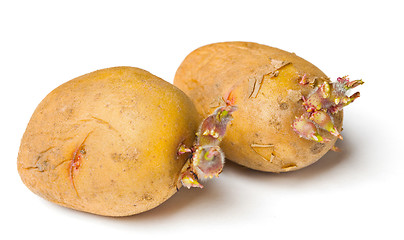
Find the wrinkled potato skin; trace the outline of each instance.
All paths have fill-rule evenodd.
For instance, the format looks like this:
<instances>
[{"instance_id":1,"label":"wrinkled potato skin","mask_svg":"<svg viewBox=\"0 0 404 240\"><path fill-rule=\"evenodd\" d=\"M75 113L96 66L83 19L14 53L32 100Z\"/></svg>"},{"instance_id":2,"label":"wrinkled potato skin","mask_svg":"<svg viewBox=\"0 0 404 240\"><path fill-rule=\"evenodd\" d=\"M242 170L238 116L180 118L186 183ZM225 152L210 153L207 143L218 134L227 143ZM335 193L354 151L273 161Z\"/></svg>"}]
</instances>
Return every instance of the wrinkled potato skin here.
<instances>
[{"instance_id":1,"label":"wrinkled potato skin","mask_svg":"<svg viewBox=\"0 0 404 240\"><path fill-rule=\"evenodd\" d=\"M299 81L305 73L308 80L320 82L329 81L326 75L315 66L294 54L275 48L255 43L243 42L225 42L204 46L194 51L187 56L178 69L175 76L174 84L190 96L201 115L205 116L212 112L219 103L218 96L226 96L232 89L238 109L233 115L234 119L228 129L221 145L228 159L247 167L258 170L272 172L283 172L296 170L307 166L313 163L323 156L334 144L337 138L325 131L320 130L320 134L332 140L323 144L301 138L292 130L291 126L295 117L302 115L305 111L302 105L302 96L306 96L314 90L314 84L300 85ZM272 59L291 62L278 70L278 76L270 75ZM251 79L263 79L262 84L256 97L251 97ZM335 125L341 131L342 121L342 111L334 116Z\"/></svg>"},{"instance_id":2,"label":"wrinkled potato skin","mask_svg":"<svg viewBox=\"0 0 404 240\"><path fill-rule=\"evenodd\" d=\"M93 72L74 79L56 88L39 104L32 117L23 136L18 157L18 170L22 180L29 189L40 196L57 204L82 211L109 216L123 216L135 214L154 208L166 200L177 191L179 173L185 161L185 156L177 157L177 149L181 142L191 147L198 125L197 112L191 101L184 93L171 84L141 69L129 67L116 67ZM80 154L80 167L76 171L72 165Z\"/></svg>"}]
</instances>

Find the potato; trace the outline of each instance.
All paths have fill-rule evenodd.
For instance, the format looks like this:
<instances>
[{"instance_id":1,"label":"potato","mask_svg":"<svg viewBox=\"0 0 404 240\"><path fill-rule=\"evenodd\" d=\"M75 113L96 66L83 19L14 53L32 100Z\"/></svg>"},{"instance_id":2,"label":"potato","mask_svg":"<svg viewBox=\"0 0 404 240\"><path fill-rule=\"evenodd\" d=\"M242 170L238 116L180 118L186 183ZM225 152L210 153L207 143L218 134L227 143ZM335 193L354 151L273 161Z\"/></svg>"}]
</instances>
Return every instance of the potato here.
<instances>
[{"instance_id":1,"label":"potato","mask_svg":"<svg viewBox=\"0 0 404 240\"><path fill-rule=\"evenodd\" d=\"M284 172L300 169L314 163L333 147L342 128L342 101L352 102L359 94L350 98L339 92L334 92L346 86L353 87L363 83L358 81L349 82L347 78L341 78L341 83L331 84L327 76L314 65L292 53L260 44L247 42L225 42L204 46L194 51L187 56L178 69L175 76L174 84L188 94L195 104L200 115L205 116L209 114L219 105L224 103L217 97L232 95L238 108L223 140L222 148L228 159L247 167L258 170L272 172ZM323 99L320 90L328 86L332 90L330 99ZM335 109L318 107L320 100L328 103ZM337 97L342 99L337 108L333 102Z\"/></svg>"},{"instance_id":2,"label":"potato","mask_svg":"<svg viewBox=\"0 0 404 240\"><path fill-rule=\"evenodd\" d=\"M123 216L135 214L154 208L172 196L180 186L179 175L188 156L177 156L177 149L181 144L192 146L198 126L198 115L192 102L181 90L169 83L141 69L130 67L116 67L96 71L71 80L52 91L39 105L33 114L22 139L18 157L18 170L24 184L35 193L44 198L60 205L78 210L106 216Z\"/></svg>"}]
</instances>

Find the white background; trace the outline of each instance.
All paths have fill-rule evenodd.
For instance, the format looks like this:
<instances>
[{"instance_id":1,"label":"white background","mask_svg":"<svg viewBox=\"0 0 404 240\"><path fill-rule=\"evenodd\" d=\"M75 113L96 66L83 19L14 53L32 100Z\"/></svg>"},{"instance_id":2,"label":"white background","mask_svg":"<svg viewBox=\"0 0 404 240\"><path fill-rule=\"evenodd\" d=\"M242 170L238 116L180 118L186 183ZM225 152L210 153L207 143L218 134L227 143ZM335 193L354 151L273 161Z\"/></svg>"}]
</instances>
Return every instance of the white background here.
<instances>
[{"instance_id":1,"label":"white background","mask_svg":"<svg viewBox=\"0 0 404 240\"><path fill-rule=\"evenodd\" d=\"M0 1L0 72L1 134L0 209L2 222L0 226L2 239L137 239L141 238L152 239L214 239L235 237L277 239L403 239L404 190L403 123L402 111L403 85L403 8L399 1L308 1L218 1L36 1ZM122 218L102 217L63 208L44 200L30 192L21 182L16 169L16 161L20 140L31 115L37 105L52 89L69 80L86 73L102 68L122 65L140 67L172 83L176 69L187 54L200 46L215 42L236 40L257 42L293 52L315 64L333 79L348 74L354 79L362 78L366 84L359 87L362 96L345 111L343 140L337 144L343 151L339 153L330 152L314 165L296 172L284 174L261 173L228 163L219 179L209 182L204 189L183 189L159 207L138 215Z\"/></svg>"}]
</instances>

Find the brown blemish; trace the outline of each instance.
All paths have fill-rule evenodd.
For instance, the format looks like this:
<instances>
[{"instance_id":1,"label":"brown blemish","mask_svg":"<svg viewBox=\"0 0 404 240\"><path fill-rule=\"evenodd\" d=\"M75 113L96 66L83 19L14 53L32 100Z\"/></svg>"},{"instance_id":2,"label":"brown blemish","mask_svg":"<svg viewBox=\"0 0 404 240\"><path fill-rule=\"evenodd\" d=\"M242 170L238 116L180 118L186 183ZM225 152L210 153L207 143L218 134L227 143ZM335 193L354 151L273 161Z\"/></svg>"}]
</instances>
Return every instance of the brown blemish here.
<instances>
[{"instance_id":1,"label":"brown blemish","mask_svg":"<svg viewBox=\"0 0 404 240\"><path fill-rule=\"evenodd\" d=\"M268 124L274 128L275 130L279 132L281 130L282 124L279 120L279 119L274 117L270 119L269 118Z\"/></svg>"},{"instance_id":2,"label":"brown blemish","mask_svg":"<svg viewBox=\"0 0 404 240\"><path fill-rule=\"evenodd\" d=\"M142 197L142 200L148 201L152 201L153 200L152 196L148 194L144 194Z\"/></svg>"},{"instance_id":3,"label":"brown blemish","mask_svg":"<svg viewBox=\"0 0 404 240\"><path fill-rule=\"evenodd\" d=\"M137 167L138 161L138 159L139 153L136 148L128 148L128 149L122 152L115 152L110 155L112 160L116 163L122 164L123 170L121 171L125 172Z\"/></svg>"},{"instance_id":4,"label":"brown blemish","mask_svg":"<svg viewBox=\"0 0 404 240\"><path fill-rule=\"evenodd\" d=\"M282 110L287 110L289 107L288 103L284 102L282 102L279 104L279 108Z\"/></svg>"},{"instance_id":5,"label":"brown blemish","mask_svg":"<svg viewBox=\"0 0 404 240\"><path fill-rule=\"evenodd\" d=\"M325 144L323 143L315 143L310 149L311 153L313 154L317 154L321 152L325 146Z\"/></svg>"},{"instance_id":6,"label":"brown blemish","mask_svg":"<svg viewBox=\"0 0 404 240\"><path fill-rule=\"evenodd\" d=\"M44 155L54 148L56 148L53 146L51 147L50 147L45 150L38 153L36 160L34 164L34 166L26 167L24 167L24 169L33 170L35 170L39 172L43 172L49 169L49 163L47 158L44 158Z\"/></svg>"},{"instance_id":7,"label":"brown blemish","mask_svg":"<svg viewBox=\"0 0 404 240\"><path fill-rule=\"evenodd\" d=\"M117 152L111 154L111 157L114 162L123 162L131 160L136 160L138 154L136 150L132 151L134 152L117 153Z\"/></svg>"}]
</instances>

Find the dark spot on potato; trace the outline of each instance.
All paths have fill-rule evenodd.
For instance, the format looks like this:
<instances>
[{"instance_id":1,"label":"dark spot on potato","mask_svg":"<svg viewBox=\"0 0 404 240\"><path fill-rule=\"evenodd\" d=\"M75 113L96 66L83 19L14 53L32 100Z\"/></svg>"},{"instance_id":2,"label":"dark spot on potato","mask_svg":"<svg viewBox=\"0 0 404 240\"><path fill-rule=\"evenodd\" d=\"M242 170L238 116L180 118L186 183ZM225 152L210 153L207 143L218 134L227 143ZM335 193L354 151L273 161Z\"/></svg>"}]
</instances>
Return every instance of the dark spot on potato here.
<instances>
[{"instance_id":1,"label":"dark spot on potato","mask_svg":"<svg viewBox=\"0 0 404 240\"><path fill-rule=\"evenodd\" d=\"M49 152L55 148L55 147L52 146L43 151L39 152L39 153L36 158L35 162L33 166L26 167L25 169L32 169L38 171L38 172L42 172L50 170L55 168L60 165L59 164L55 165L52 165L47 156L48 152ZM63 163L64 161L60 162Z\"/></svg>"},{"instance_id":2,"label":"dark spot on potato","mask_svg":"<svg viewBox=\"0 0 404 240\"><path fill-rule=\"evenodd\" d=\"M46 171L44 170L47 169L48 163L47 159L45 159L41 161L40 162L41 156L38 156L37 161L35 165L35 168L40 172Z\"/></svg>"},{"instance_id":3,"label":"dark spot on potato","mask_svg":"<svg viewBox=\"0 0 404 240\"><path fill-rule=\"evenodd\" d=\"M67 118L71 118L74 112L74 109L70 108L65 110L66 116Z\"/></svg>"},{"instance_id":4,"label":"dark spot on potato","mask_svg":"<svg viewBox=\"0 0 404 240\"><path fill-rule=\"evenodd\" d=\"M94 99L97 100L101 98L102 97L102 93L100 92L94 95Z\"/></svg>"},{"instance_id":5,"label":"dark spot on potato","mask_svg":"<svg viewBox=\"0 0 404 240\"><path fill-rule=\"evenodd\" d=\"M116 153L112 153L111 156L111 157L115 163L116 162L119 161L120 157L121 154Z\"/></svg>"},{"instance_id":6,"label":"dark spot on potato","mask_svg":"<svg viewBox=\"0 0 404 240\"><path fill-rule=\"evenodd\" d=\"M321 152L325 146L325 144L323 143L315 143L310 149L311 153L313 154L317 154Z\"/></svg>"},{"instance_id":7,"label":"dark spot on potato","mask_svg":"<svg viewBox=\"0 0 404 240\"><path fill-rule=\"evenodd\" d=\"M283 102L279 104L280 109L283 110L287 110L289 107L288 103L284 102Z\"/></svg>"},{"instance_id":8,"label":"dark spot on potato","mask_svg":"<svg viewBox=\"0 0 404 240\"><path fill-rule=\"evenodd\" d=\"M153 200L152 196L148 194L144 194L142 198L142 200L150 201Z\"/></svg>"},{"instance_id":9,"label":"dark spot on potato","mask_svg":"<svg viewBox=\"0 0 404 240\"><path fill-rule=\"evenodd\" d=\"M276 131L280 131L281 127L282 127L282 123L280 122L278 118L271 118L270 120L269 118L268 124L274 128L275 128Z\"/></svg>"},{"instance_id":10,"label":"dark spot on potato","mask_svg":"<svg viewBox=\"0 0 404 240\"><path fill-rule=\"evenodd\" d=\"M111 157L114 162L122 162L130 160L136 160L137 158L137 154L136 152L130 153L129 152L123 153L118 153L116 152L111 154Z\"/></svg>"}]
</instances>

